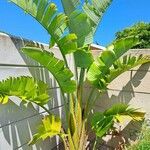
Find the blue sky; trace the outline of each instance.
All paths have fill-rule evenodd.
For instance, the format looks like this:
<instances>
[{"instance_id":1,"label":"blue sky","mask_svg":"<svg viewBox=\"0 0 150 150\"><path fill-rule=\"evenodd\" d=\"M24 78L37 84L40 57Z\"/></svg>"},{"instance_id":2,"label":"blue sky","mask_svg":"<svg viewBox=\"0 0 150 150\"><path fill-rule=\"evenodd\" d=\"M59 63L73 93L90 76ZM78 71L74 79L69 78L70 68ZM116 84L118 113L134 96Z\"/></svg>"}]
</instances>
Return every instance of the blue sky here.
<instances>
[{"instance_id":1,"label":"blue sky","mask_svg":"<svg viewBox=\"0 0 150 150\"><path fill-rule=\"evenodd\" d=\"M96 34L94 40L94 42L98 42L99 44L104 46L110 43L114 38L117 31L121 30L126 27L130 26L139 21L150 22L150 0L114 0L112 4L107 11L103 17L102 21ZM49 37L46 31L34 20L28 15L24 14L24 12L13 4L8 2L7 0L0 0L0 31L6 32L11 34L14 35L19 36L33 40L45 43L48 43L49 39ZM60 0L53 0L58 6L60 11L62 11Z\"/></svg>"}]
</instances>

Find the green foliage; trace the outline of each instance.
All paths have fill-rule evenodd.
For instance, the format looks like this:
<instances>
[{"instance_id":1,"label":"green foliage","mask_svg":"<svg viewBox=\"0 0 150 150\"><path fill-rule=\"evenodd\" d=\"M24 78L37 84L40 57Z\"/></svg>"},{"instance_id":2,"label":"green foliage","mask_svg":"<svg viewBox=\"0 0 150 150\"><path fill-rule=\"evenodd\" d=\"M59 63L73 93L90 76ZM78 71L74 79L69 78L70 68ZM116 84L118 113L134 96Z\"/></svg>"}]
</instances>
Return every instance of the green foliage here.
<instances>
[{"instance_id":1,"label":"green foliage","mask_svg":"<svg viewBox=\"0 0 150 150\"><path fill-rule=\"evenodd\" d=\"M42 124L39 126L38 131L33 137L33 138L29 143L29 145L33 145L34 144L39 140L41 139L44 140L49 137L51 137L61 134L61 121L59 117L55 117L54 115L48 115L50 116L45 116L43 120L42 119Z\"/></svg>"},{"instance_id":2,"label":"green foliage","mask_svg":"<svg viewBox=\"0 0 150 150\"><path fill-rule=\"evenodd\" d=\"M79 0L61 0L64 9L64 13L58 13L56 5L48 0L9 0L14 3L36 19L47 31L50 35L49 47L52 48L55 44L59 47L63 60L56 58L53 53L39 48L31 47L26 47L22 49L25 54L33 59L49 70L56 80L61 90L64 101L66 120L65 127L61 123L60 118L56 117L49 112L43 105L47 103L48 100L47 87L43 82L39 81L38 82L31 78L22 77L15 79L11 78L5 81L2 81L0 85L0 99L1 103L6 103L8 100L8 96L17 96L24 100L34 102L43 108L49 115L44 118L37 132L34 136L30 144L34 144L39 140L41 140L58 135L62 140L66 150L86 150L85 146L88 138L88 132L87 125L89 122L88 118L91 112L91 108L94 106L97 95L93 95L96 88L102 91L107 89L107 85L125 71L127 71L136 66L150 61L149 56L139 56L137 57L128 55L124 57L124 55L130 48L134 47L140 43L138 39L132 36L116 40L106 48L98 58L95 61L90 49L90 45L93 41L94 35L104 13L113 0L85 0L84 2ZM141 120L145 114L129 107L125 104L118 104L109 109L104 112L97 112L93 117L92 122L92 126L97 136L101 137L107 133L113 126L115 122L122 122L122 119L129 117L135 120ZM84 100L83 94L84 82L87 78L94 87L88 99ZM74 55L75 73L74 75L70 70L66 56L68 54ZM72 80L73 76L77 81ZM87 104L82 105L83 101Z\"/></svg>"},{"instance_id":3,"label":"green foliage","mask_svg":"<svg viewBox=\"0 0 150 150\"><path fill-rule=\"evenodd\" d=\"M75 34L65 34L65 31L67 27L67 22L68 20L66 15L62 13L58 13L57 11L57 7L54 3L50 2L47 0L20 0L22 1L14 0L9 0L14 3L18 6L20 7L27 13L34 17L47 31L51 36L51 42L49 43L54 43L50 46L53 46L56 42L58 46L63 55L73 52L77 50L77 46L76 41L77 38Z\"/></svg>"},{"instance_id":4,"label":"green foliage","mask_svg":"<svg viewBox=\"0 0 150 150\"><path fill-rule=\"evenodd\" d=\"M139 137L139 139L138 139L128 147L127 146L127 150L149 150L150 148L150 126L149 126L145 123L144 123L140 134Z\"/></svg>"},{"instance_id":5,"label":"green foliage","mask_svg":"<svg viewBox=\"0 0 150 150\"><path fill-rule=\"evenodd\" d=\"M40 105L42 105L46 104L49 100L49 96L47 91L48 87L45 83L41 81L36 81L34 78L22 76L21 77L14 78L16 77L11 77L8 79L4 80L0 82L0 103L4 104L8 102L8 97L11 96L16 96L20 98L22 100L27 102L31 102L36 103Z\"/></svg>"},{"instance_id":6,"label":"green foliage","mask_svg":"<svg viewBox=\"0 0 150 150\"><path fill-rule=\"evenodd\" d=\"M101 1L97 0L93 0L90 2L91 1L86 1L84 5L83 4L83 9L86 14L90 19L90 21L92 25L93 34L94 34L98 26L98 25L100 22L103 16L103 15L112 2L112 0L105 0Z\"/></svg>"},{"instance_id":7,"label":"green foliage","mask_svg":"<svg viewBox=\"0 0 150 150\"><path fill-rule=\"evenodd\" d=\"M57 81L63 92L71 93L71 92L75 91L76 87L76 85L75 81L71 80L71 79L73 76L72 72L67 68L66 68L64 63L63 61L58 59L54 57L53 53L51 53L45 50L39 49L41 48L26 47L22 49L24 53L41 64L50 71Z\"/></svg>"},{"instance_id":8,"label":"green foliage","mask_svg":"<svg viewBox=\"0 0 150 150\"><path fill-rule=\"evenodd\" d=\"M83 68L87 68L92 64L94 60L93 56L91 52L88 48L84 47L85 48L82 48L78 50L74 53L75 58L78 58L76 59L75 60L76 66ZM85 58L83 59L78 59L80 58Z\"/></svg>"},{"instance_id":9,"label":"green foliage","mask_svg":"<svg viewBox=\"0 0 150 150\"><path fill-rule=\"evenodd\" d=\"M135 36L139 38L140 42L138 45L131 47L134 48L150 48L150 37L149 39L150 35L150 23L149 23L140 22L130 27L126 28L122 31L116 33L116 39L126 38L127 37L131 36Z\"/></svg>"},{"instance_id":10,"label":"green foliage","mask_svg":"<svg viewBox=\"0 0 150 150\"><path fill-rule=\"evenodd\" d=\"M141 64L148 62L150 62L150 58L147 56L141 56L137 57L133 56L125 56L122 58L120 58L123 54L127 52L130 48L137 44L138 44L138 39L131 37L127 37L129 38L121 39L116 41L106 48L98 58L93 63L89 69L88 74L88 80L96 87L101 90L105 90L106 89L108 84L121 74L126 71Z\"/></svg>"},{"instance_id":11,"label":"green foliage","mask_svg":"<svg viewBox=\"0 0 150 150\"><path fill-rule=\"evenodd\" d=\"M69 18L69 28L71 32L76 34L78 38L78 44L79 46L83 46L87 44L91 44L93 41L93 37L98 25L101 20L104 13L110 4L111 4L112 0L105 0L101 1L97 0L91 0L93 1L88 0L84 1L83 4L79 1L81 0L69 0L71 1L66 0L62 0L62 3L66 14ZM80 7L82 9L77 9Z\"/></svg>"},{"instance_id":12,"label":"green foliage","mask_svg":"<svg viewBox=\"0 0 150 150\"><path fill-rule=\"evenodd\" d=\"M92 125L92 129L95 131L97 136L100 137L104 136L105 134L113 128L115 123L120 123L123 121L121 120L126 120L128 118L138 121L143 119L145 114L145 113L137 111L137 109L131 108L129 108L129 105L121 103L113 105L111 108L110 108L106 110L103 112L98 112L93 115L91 125Z\"/></svg>"},{"instance_id":13,"label":"green foliage","mask_svg":"<svg viewBox=\"0 0 150 150\"><path fill-rule=\"evenodd\" d=\"M105 11L108 7L111 4L112 0L106 0L98 1L100 0L95 0L89 1L91 0L86 0L83 4L79 1L81 0L62 0L63 7L65 12L69 19L68 22L68 28L71 33L75 33L77 36L78 37L77 42L79 47L82 47L86 45L91 44L93 43L93 39L94 35L99 23L100 22ZM93 61L92 62L93 57L90 51L89 50L86 54L85 49L82 50L84 51L79 51L75 52L75 56L74 54L76 65L78 67L87 68L91 65ZM88 62L83 60L80 61L79 56L82 58L85 58L85 60L89 60ZM82 9L77 9L80 7ZM86 62L86 66L85 64Z\"/></svg>"}]
</instances>

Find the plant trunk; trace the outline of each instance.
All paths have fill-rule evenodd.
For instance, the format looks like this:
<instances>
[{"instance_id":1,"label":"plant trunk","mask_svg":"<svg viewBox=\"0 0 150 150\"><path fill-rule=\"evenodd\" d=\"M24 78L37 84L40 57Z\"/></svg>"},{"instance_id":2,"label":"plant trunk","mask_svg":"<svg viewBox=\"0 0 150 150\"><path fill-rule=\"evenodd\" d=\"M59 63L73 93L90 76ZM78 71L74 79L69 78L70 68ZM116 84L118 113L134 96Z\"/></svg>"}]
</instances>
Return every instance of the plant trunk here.
<instances>
[{"instance_id":1,"label":"plant trunk","mask_svg":"<svg viewBox=\"0 0 150 150\"><path fill-rule=\"evenodd\" d=\"M80 128L76 127L76 130L74 134L78 133L80 134L78 135L80 136L72 135L71 134L68 130L68 135L63 141L64 145L64 149L67 150L86 150L88 137L87 132L85 127L86 123L84 120L82 123L82 127L80 131L80 133L77 131L79 131L78 129Z\"/></svg>"}]
</instances>

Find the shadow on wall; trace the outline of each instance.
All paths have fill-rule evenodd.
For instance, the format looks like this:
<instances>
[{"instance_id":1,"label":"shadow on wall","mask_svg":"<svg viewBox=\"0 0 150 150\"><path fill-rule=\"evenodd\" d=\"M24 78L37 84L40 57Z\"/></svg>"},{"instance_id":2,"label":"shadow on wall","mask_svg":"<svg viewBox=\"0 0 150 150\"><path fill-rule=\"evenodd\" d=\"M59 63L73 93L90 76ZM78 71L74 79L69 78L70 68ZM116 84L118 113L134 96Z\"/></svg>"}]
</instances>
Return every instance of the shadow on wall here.
<instances>
[{"instance_id":1,"label":"shadow on wall","mask_svg":"<svg viewBox=\"0 0 150 150\"><path fill-rule=\"evenodd\" d=\"M0 105L0 130L4 137L3 142L6 143L10 146L9 148L1 147L0 145L0 150L7 149L11 148L11 149L15 150L19 149L20 150L44 150L51 149L56 146L59 142L58 138L48 139L47 140L43 142L39 142L35 145L29 147L27 144L33 135L36 133L38 124L41 123L42 118L45 113L46 112L42 109L29 103L27 106L22 102L20 104L20 100L16 98L12 97L8 104L6 105ZM20 55L23 59L26 65L20 67L28 67L28 69L30 73L34 78L42 80L48 84L49 86L49 94L53 96L47 106L54 113L60 116L64 115L63 114L63 109L62 98L61 93L59 88L57 88L57 84L47 70L34 61L33 61L24 55L20 50L20 48L27 44L28 45L35 45L39 47L43 47L43 46L37 43L19 38L18 38L11 36L10 37L16 48L20 54ZM36 72L33 68L37 67ZM17 62L17 57L16 60Z\"/></svg>"},{"instance_id":2,"label":"shadow on wall","mask_svg":"<svg viewBox=\"0 0 150 150\"><path fill-rule=\"evenodd\" d=\"M35 134L37 129L36 128L36 124L37 126L40 122L41 123L42 116L30 103L26 108L22 102L19 106L14 103L15 102L9 101L8 105L4 105L0 106L1 113L0 114L0 118L1 128L4 136L7 141L13 150L17 149L21 149L20 148L24 150L33 149L32 147L28 147L27 144L31 138L33 134ZM49 140L48 140L43 143L39 143L34 146L37 149L47 150L47 146L46 148L45 145L48 146L48 144L50 144ZM55 142L55 139L53 139L53 142ZM2 149L4 148L2 147L1 147Z\"/></svg>"},{"instance_id":3,"label":"shadow on wall","mask_svg":"<svg viewBox=\"0 0 150 150\"><path fill-rule=\"evenodd\" d=\"M121 91L119 88L121 88L121 87L118 87L118 89L108 89L108 91L102 94L97 101L96 106L100 107L103 111L104 110L108 108L114 104L117 103L124 103L128 104L132 99L133 98L135 97L135 93L134 88L138 87L147 73L150 67L150 64L149 63L145 64L139 67L139 68L133 76L132 69L130 72L130 79L126 84L126 85L122 87ZM118 82L123 82L119 80L118 80ZM108 95L112 94L111 95L111 96ZM114 94L115 92L115 96Z\"/></svg>"},{"instance_id":4,"label":"shadow on wall","mask_svg":"<svg viewBox=\"0 0 150 150\"><path fill-rule=\"evenodd\" d=\"M50 74L48 70L35 61L31 59L27 56L21 51L21 48L25 46L31 46L38 47L44 49L45 47L43 45L36 42L31 41L16 37L12 36L10 36L11 39L19 53L22 58L27 66L28 66L29 71L33 77L39 80L41 80L48 84L49 88L49 94L53 96L53 100L48 103L49 108L50 110L53 106L54 107L62 105L62 97L58 88L58 86L52 75ZM35 68L36 66L36 69L32 69ZM61 99L58 98L61 97Z\"/></svg>"},{"instance_id":5,"label":"shadow on wall","mask_svg":"<svg viewBox=\"0 0 150 150\"><path fill-rule=\"evenodd\" d=\"M112 106L113 104L118 103L125 103L127 104L131 102L131 101L135 96L136 91L135 90L136 87L140 86L140 84L147 73L150 67L150 64L148 63L139 67L139 68L133 76L133 71L130 71L130 80L125 84L127 85L123 86L121 90L113 89L108 89L108 91L102 94L97 100L96 107L95 107L97 111L103 111ZM135 122L131 121L125 127L121 133L122 135L125 139L127 143L131 140L132 141L133 139L133 141L137 139L139 131L140 131L142 126L142 122ZM120 137L114 137L112 138L108 137L111 139L106 142L107 141L102 141L102 142L98 147L98 148L103 149L115 149L118 144L120 141ZM146 94L143 92L138 92L141 94ZM137 108L141 108L141 106L137 106L139 107L134 107ZM121 82L119 79L118 82ZM111 96L109 96L110 94L111 92ZM132 102L131 105L132 107ZM115 96L114 94L115 92ZM135 100L136 102L136 99ZM145 103L146 105L146 102Z\"/></svg>"}]
</instances>

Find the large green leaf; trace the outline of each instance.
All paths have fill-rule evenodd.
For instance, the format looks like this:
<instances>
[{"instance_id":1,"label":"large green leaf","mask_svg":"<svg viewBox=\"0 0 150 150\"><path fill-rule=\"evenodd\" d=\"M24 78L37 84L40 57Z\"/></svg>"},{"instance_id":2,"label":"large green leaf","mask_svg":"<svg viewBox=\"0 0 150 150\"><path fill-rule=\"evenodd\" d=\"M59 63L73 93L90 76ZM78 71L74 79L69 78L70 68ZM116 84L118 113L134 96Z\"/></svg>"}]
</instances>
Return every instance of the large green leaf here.
<instances>
[{"instance_id":1,"label":"large green leaf","mask_svg":"<svg viewBox=\"0 0 150 150\"><path fill-rule=\"evenodd\" d=\"M77 35L78 39L78 45L80 46L84 46L84 45L93 43L93 37L97 27L105 11L108 7L111 4L112 0L100 0L102 1L96 0L87 0L83 2L80 2L80 0L62 0L63 7L66 14L69 18L69 30Z\"/></svg>"},{"instance_id":2,"label":"large green leaf","mask_svg":"<svg viewBox=\"0 0 150 150\"><path fill-rule=\"evenodd\" d=\"M84 47L79 49L74 53L76 65L78 67L84 68L87 68L92 64L94 60L93 56L91 52L88 48Z\"/></svg>"},{"instance_id":3,"label":"large green leaf","mask_svg":"<svg viewBox=\"0 0 150 150\"><path fill-rule=\"evenodd\" d=\"M34 144L39 140L44 140L49 137L51 138L52 137L58 135L60 135L61 131L61 121L59 117L55 117L54 115L48 115L47 117L46 115L42 121L42 124L40 125L38 129L38 133L36 133L33 137L33 138L29 143L29 145L33 145Z\"/></svg>"},{"instance_id":4,"label":"large green leaf","mask_svg":"<svg viewBox=\"0 0 150 150\"><path fill-rule=\"evenodd\" d=\"M93 41L92 30L91 25L88 18L86 14L82 12L79 8L80 2L80 0L62 0L63 7L65 12L69 19L68 26L69 29L71 33L75 33L77 35L78 39L77 38L78 44L78 46L81 47L87 44L93 43L91 42Z\"/></svg>"},{"instance_id":5,"label":"large green leaf","mask_svg":"<svg viewBox=\"0 0 150 150\"><path fill-rule=\"evenodd\" d=\"M105 50L102 53L97 59L91 66L89 69L88 74L88 80L95 86L99 89L101 90L105 90L106 89L108 84L121 74L124 72L129 70L132 69L132 68L150 61L150 57L146 56L141 56L137 57L133 56L125 56L122 58L120 57L124 54L132 47L138 43L138 40L134 38L130 37L129 38L118 40L120 41L116 41Z\"/></svg>"},{"instance_id":6,"label":"large green leaf","mask_svg":"<svg viewBox=\"0 0 150 150\"><path fill-rule=\"evenodd\" d=\"M130 56L125 56L122 58L121 58L114 63L112 69L111 67L110 72L107 78L107 83L110 83L111 82L120 75L126 71L127 71L133 68L142 64L150 62L150 56L145 56L141 55L136 57L134 56L128 55Z\"/></svg>"},{"instance_id":7,"label":"large green leaf","mask_svg":"<svg viewBox=\"0 0 150 150\"><path fill-rule=\"evenodd\" d=\"M113 0L90 0L92 1L86 0L88 1L84 3L83 8L84 11L90 20L92 26L93 34L94 34L101 20L103 15L108 7L109 7L112 1Z\"/></svg>"},{"instance_id":8,"label":"large green leaf","mask_svg":"<svg viewBox=\"0 0 150 150\"><path fill-rule=\"evenodd\" d=\"M50 2L47 0L9 0L14 3L18 6L22 8L26 13L28 13L36 19L47 31L51 36L51 45L49 46L53 46L55 42L63 55L68 54L77 50L77 45L76 41L77 39L76 35L72 34L66 34L65 29L66 31L68 19L66 15L62 13L57 14L57 7L54 3ZM64 42L65 42L65 44L61 44Z\"/></svg>"},{"instance_id":9,"label":"large green leaf","mask_svg":"<svg viewBox=\"0 0 150 150\"><path fill-rule=\"evenodd\" d=\"M132 120L138 121L143 119L145 114L144 112L141 112L136 109L132 108L129 107L129 105L121 103L113 105L113 106L102 113L103 112L98 112L93 115L91 123L93 129L96 133L97 136L100 137L104 136L108 131L110 131L116 122L122 124L122 120L127 120L125 119L130 118Z\"/></svg>"},{"instance_id":10,"label":"large green leaf","mask_svg":"<svg viewBox=\"0 0 150 150\"><path fill-rule=\"evenodd\" d=\"M64 63L65 62L54 57L54 54L42 49L38 48L28 47L26 47L22 49L24 53L28 55L30 57L38 62L50 71L53 76L54 76L63 92L70 93L74 92L76 88L76 83L73 79L72 81L71 79L73 76L72 72L67 68L65 67Z\"/></svg>"},{"instance_id":11,"label":"large green leaf","mask_svg":"<svg viewBox=\"0 0 150 150\"><path fill-rule=\"evenodd\" d=\"M70 34L66 35L58 41L58 44L60 48L62 53L64 54L68 54L74 52L78 49L76 41L77 40L77 36L74 34Z\"/></svg>"},{"instance_id":12,"label":"large green leaf","mask_svg":"<svg viewBox=\"0 0 150 150\"><path fill-rule=\"evenodd\" d=\"M63 7L65 12L68 16L75 10L76 10L77 6L79 6L80 2L80 0L62 0Z\"/></svg>"},{"instance_id":13,"label":"large green leaf","mask_svg":"<svg viewBox=\"0 0 150 150\"><path fill-rule=\"evenodd\" d=\"M29 102L33 102L38 104L43 105L47 103L49 99L49 96L47 91L48 87L44 82L40 81L36 81L34 78L30 77L21 76L21 77L14 78L16 77L11 77L8 79L4 80L0 82L0 103L4 104L7 103L9 96L16 96L20 98L22 100Z\"/></svg>"},{"instance_id":14,"label":"large green leaf","mask_svg":"<svg viewBox=\"0 0 150 150\"><path fill-rule=\"evenodd\" d=\"M75 33L77 36L78 37L77 42L79 47L81 47L85 45L93 43L93 36L92 27L90 22L89 19L86 14L78 10L76 10L69 15L69 20L68 27L71 33Z\"/></svg>"},{"instance_id":15,"label":"large green leaf","mask_svg":"<svg viewBox=\"0 0 150 150\"><path fill-rule=\"evenodd\" d=\"M91 120L92 129L97 133L95 134L99 137L101 137L107 133L107 131L108 131L112 128L114 121L114 117L112 116L106 117L102 114L104 113L95 113L92 117L92 122Z\"/></svg>"}]
</instances>

